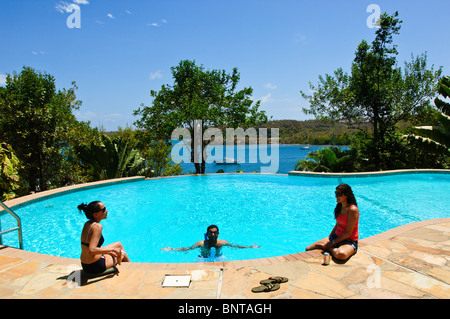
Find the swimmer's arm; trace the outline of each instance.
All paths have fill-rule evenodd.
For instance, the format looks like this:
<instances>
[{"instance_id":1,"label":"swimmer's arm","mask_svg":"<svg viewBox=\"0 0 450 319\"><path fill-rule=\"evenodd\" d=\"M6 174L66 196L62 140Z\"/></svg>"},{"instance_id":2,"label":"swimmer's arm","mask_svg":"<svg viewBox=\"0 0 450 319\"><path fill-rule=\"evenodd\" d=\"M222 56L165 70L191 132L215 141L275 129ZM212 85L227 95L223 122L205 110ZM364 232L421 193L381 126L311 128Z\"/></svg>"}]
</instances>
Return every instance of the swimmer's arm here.
<instances>
[{"instance_id":1,"label":"swimmer's arm","mask_svg":"<svg viewBox=\"0 0 450 319\"><path fill-rule=\"evenodd\" d=\"M173 248L169 247L165 248L161 248L162 250L169 251L187 251L195 249L204 245L203 241L201 241L189 247Z\"/></svg>"},{"instance_id":2,"label":"swimmer's arm","mask_svg":"<svg viewBox=\"0 0 450 319\"><path fill-rule=\"evenodd\" d=\"M226 241L224 241L223 246L226 246L236 248L242 249L245 248L257 248L262 247L256 244L251 245L253 246L248 246L233 244Z\"/></svg>"}]
</instances>

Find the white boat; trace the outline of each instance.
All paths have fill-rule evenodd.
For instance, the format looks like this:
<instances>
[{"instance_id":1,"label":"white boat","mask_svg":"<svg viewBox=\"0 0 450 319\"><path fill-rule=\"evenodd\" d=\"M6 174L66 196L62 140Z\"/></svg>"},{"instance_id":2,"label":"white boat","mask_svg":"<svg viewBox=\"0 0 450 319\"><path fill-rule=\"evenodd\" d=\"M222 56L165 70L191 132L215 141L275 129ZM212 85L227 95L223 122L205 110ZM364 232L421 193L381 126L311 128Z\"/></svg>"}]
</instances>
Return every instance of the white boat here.
<instances>
[{"instance_id":1,"label":"white boat","mask_svg":"<svg viewBox=\"0 0 450 319\"><path fill-rule=\"evenodd\" d=\"M302 146L301 149L306 150L308 150L312 147L309 145L304 145L306 146Z\"/></svg>"},{"instance_id":2,"label":"white boat","mask_svg":"<svg viewBox=\"0 0 450 319\"><path fill-rule=\"evenodd\" d=\"M223 162L220 162L216 161L216 164L223 165L235 165L239 164L239 161L236 160L232 158L224 158Z\"/></svg>"}]
</instances>

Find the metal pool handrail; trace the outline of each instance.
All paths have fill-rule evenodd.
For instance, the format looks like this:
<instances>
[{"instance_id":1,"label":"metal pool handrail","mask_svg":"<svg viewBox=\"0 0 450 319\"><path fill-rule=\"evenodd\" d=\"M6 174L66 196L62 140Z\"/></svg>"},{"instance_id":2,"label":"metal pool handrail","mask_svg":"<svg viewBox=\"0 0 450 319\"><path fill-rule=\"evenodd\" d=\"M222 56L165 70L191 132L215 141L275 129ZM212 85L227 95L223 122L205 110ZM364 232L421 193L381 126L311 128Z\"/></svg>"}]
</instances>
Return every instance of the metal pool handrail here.
<instances>
[{"instance_id":1,"label":"metal pool handrail","mask_svg":"<svg viewBox=\"0 0 450 319\"><path fill-rule=\"evenodd\" d=\"M7 212L16 219L18 225L19 226L8 230L2 231L1 230L1 222L0 225L0 245L2 245L2 236L7 233L17 230L18 230L19 237L19 241L20 249L23 250L22 230L22 225L20 217L15 213L0 200L0 206L2 206L6 212Z\"/></svg>"}]
</instances>

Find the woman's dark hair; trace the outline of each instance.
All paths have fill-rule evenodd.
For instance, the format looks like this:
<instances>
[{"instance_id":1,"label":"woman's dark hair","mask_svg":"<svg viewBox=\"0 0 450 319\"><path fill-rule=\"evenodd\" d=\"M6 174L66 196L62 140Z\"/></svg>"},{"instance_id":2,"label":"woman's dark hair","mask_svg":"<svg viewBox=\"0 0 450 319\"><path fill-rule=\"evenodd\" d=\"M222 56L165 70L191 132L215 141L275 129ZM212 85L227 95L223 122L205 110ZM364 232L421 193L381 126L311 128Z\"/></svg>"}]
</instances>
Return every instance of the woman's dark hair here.
<instances>
[{"instance_id":1,"label":"woman's dark hair","mask_svg":"<svg viewBox=\"0 0 450 319\"><path fill-rule=\"evenodd\" d=\"M79 211L83 211L88 219L91 220L93 219L93 214L100 211L100 201L94 201L87 205L83 203L77 206Z\"/></svg>"},{"instance_id":2,"label":"woman's dark hair","mask_svg":"<svg viewBox=\"0 0 450 319\"><path fill-rule=\"evenodd\" d=\"M340 191L342 194L347 196L347 202L349 205L353 205L357 206L357 203L354 195L352 190L350 186L346 184L340 184L340 185L336 187L336 191ZM340 212L342 205L341 203L338 203L335 208L334 213L336 219L339 214L340 214Z\"/></svg>"}]
</instances>

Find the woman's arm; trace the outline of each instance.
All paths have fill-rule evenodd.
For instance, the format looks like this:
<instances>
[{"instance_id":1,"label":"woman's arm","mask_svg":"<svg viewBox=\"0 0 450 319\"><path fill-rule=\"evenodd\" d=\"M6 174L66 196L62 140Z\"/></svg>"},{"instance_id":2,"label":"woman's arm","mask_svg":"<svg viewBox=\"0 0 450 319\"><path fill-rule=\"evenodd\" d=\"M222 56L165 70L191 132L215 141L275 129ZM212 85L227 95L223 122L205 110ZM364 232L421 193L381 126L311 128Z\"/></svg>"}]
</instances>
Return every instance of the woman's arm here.
<instances>
[{"instance_id":1,"label":"woman's arm","mask_svg":"<svg viewBox=\"0 0 450 319\"><path fill-rule=\"evenodd\" d=\"M329 237L334 234L335 234L336 229L337 227L337 223L336 223L331 232L329 235Z\"/></svg>"},{"instance_id":2,"label":"woman's arm","mask_svg":"<svg viewBox=\"0 0 450 319\"><path fill-rule=\"evenodd\" d=\"M99 224L97 224L92 227L92 234L89 245L89 254L91 255L108 254L115 256L113 257L120 257L121 255L121 250L120 248L110 247L97 247L98 244L101 237L103 226Z\"/></svg>"}]
</instances>

